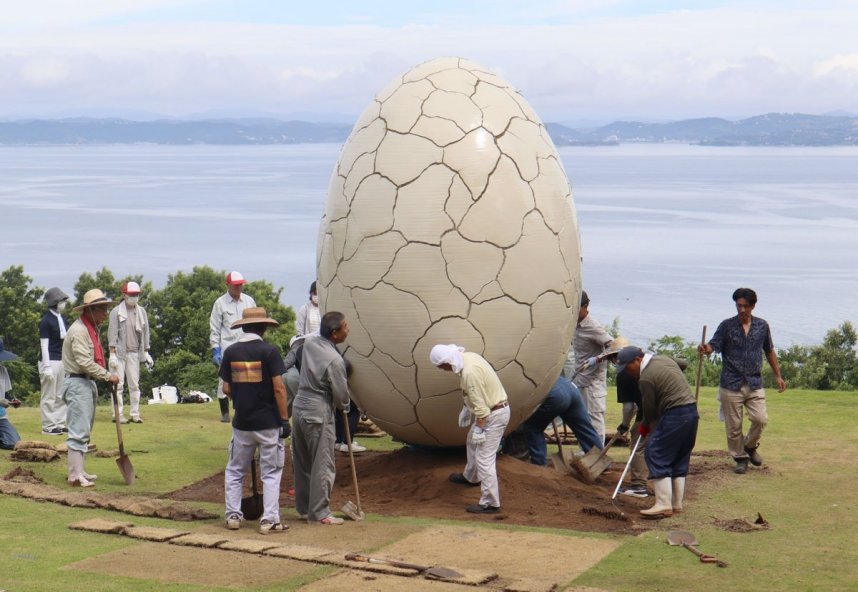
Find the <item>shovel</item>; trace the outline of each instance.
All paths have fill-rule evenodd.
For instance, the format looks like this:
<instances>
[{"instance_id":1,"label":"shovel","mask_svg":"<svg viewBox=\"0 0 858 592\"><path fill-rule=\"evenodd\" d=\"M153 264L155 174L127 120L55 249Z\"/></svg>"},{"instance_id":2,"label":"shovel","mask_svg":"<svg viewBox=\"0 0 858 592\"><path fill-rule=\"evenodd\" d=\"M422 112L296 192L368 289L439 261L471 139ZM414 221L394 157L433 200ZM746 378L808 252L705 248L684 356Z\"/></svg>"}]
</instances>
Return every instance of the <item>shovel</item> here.
<instances>
[{"instance_id":1,"label":"shovel","mask_svg":"<svg viewBox=\"0 0 858 592\"><path fill-rule=\"evenodd\" d=\"M115 423L117 433L119 452L119 457L115 460L127 485L133 485L135 478L135 473L130 459L125 453L119 412L117 392L117 388L115 384L112 385L112 399Z\"/></svg>"},{"instance_id":2,"label":"shovel","mask_svg":"<svg viewBox=\"0 0 858 592\"><path fill-rule=\"evenodd\" d=\"M356 505L349 500L345 504L341 509L344 514L353 520L358 521L362 520L366 517L363 511L362 512L357 478L350 431L349 429L347 412L343 409L342 414L344 433L349 452L352 476L354 484L357 503Z\"/></svg>"},{"instance_id":3,"label":"shovel","mask_svg":"<svg viewBox=\"0 0 858 592\"><path fill-rule=\"evenodd\" d=\"M589 483L594 483L597 478L611 465L612 461L607 455L609 450L621 434L617 431L604 448L600 450L596 447L591 448L584 456L575 460L573 466L584 480Z\"/></svg>"},{"instance_id":4,"label":"shovel","mask_svg":"<svg viewBox=\"0 0 858 592\"><path fill-rule=\"evenodd\" d=\"M613 492L611 499L615 499L628 471L640 444L643 436L639 435L635 444L629 456L628 460L616 486Z\"/></svg>"},{"instance_id":5,"label":"shovel","mask_svg":"<svg viewBox=\"0 0 858 592\"><path fill-rule=\"evenodd\" d=\"M386 559L377 558L355 553L350 553L345 555L345 559L349 561L357 561L374 564L390 565L391 566L406 569L412 569L424 575L440 579L455 579L462 578L464 575L449 568L438 566L424 566Z\"/></svg>"},{"instance_id":6,"label":"shovel","mask_svg":"<svg viewBox=\"0 0 858 592\"><path fill-rule=\"evenodd\" d=\"M727 567L728 564L714 556L708 555L696 548L698 542L695 536L691 533L685 531L675 530L668 531L667 542L673 546L682 546L698 556L701 563L713 563L722 568Z\"/></svg>"},{"instance_id":7,"label":"shovel","mask_svg":"<svg viewBox=\"0 0 858 592\"><path fill-rule=\"evenodd\" d=\"M254 455L251 466L252 488L252 496L242 498L241 503L241 510L244 518L248 520L256 520L262 516L264 509L263 497L259 493L257 487L257 460Z\"/></svg>"},{"instance_id":8,"label":"shovel","mask_svg":"<svg viewBox=\"0 0 858 592\"><path fill-rule=\"evenodd\" d=\"M551 423L558 448L558 452L551 455L552 464L555 470L562 473L567 473L571 472L568 460L564 454L560 437L555 423L553 419Z\"/></svg>"}]
</instances>

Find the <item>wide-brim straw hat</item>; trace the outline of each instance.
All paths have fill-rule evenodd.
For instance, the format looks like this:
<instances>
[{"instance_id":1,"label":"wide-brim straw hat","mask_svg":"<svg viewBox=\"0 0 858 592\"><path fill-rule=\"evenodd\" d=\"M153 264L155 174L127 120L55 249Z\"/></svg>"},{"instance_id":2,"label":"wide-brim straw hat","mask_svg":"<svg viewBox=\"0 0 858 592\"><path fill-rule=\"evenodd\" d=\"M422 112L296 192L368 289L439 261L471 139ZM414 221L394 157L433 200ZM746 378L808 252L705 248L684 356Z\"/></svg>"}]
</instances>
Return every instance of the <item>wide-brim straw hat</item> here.
<instances>
[{"instance_id":1,"label":"wide-brim straw hat","mask_svg":"<svg viewBox=\"0 0 858 592\"><path fill-rule=\"evenodd\" d=\"M626 338L622 336L617 336L608 346L607 350L603 354L609 356L618 354L620 350L627 346L631 345L630 341Z\"/></svg>"},{"instance_id":2,"label":"wide-brim straw hat","mask_svg":"<svg viewBox=\"0 0 858 592\"><path fill-rule=\"evenodd\" d=\"M117 301L110 300L102 290L95 288L97 289L92 289L86 292L83 297L83 302L81 305L74 307L73 311L81 311L85 308L89 307L107 305L114 305L118 303Z\"/></svg>"},{"instance_id":3,"label":"wide-brim straw hat","mask_svg":"<svg viewBox=\"0 0 858 592\"><path fill-rule=\"evenodd\" d=\"M279 325L279 322L272 318L268 317L265 308L261 307L251 307L243 310L242 319L235 322L231 325L231 330L242 326L251 325L268 325L275 326Z\"/></svg>"}]
</instances>

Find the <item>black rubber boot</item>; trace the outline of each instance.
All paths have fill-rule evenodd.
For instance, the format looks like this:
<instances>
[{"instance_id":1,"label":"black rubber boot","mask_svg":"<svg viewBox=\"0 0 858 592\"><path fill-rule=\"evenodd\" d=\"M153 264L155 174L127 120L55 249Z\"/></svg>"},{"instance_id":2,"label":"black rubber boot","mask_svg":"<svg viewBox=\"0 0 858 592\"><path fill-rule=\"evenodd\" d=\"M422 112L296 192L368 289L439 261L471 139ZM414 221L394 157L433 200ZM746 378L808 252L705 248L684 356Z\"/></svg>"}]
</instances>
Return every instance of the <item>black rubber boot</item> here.
<instances>
[{"instance_id":1,"label":"black rubber boot","mask_svg":"<svg viewBox=\"0 0 858 592\"><path fill-rule=\"evenodd\" d=\"M218 399L222 416L221 418L221 422L226 423L230 422L229 413L229 398L222 398Z\"/></svg>"},{"instance_id":2,"label":"black rubber boot","mask_svg":"<svg viewBox=\"0 0 858 592\"><path fill-rule=\"evenodd\" d=\"M758 447L751 448L745 447L744 449L747 454L748 452L750 463L753 465L758 467L763 464L763 460L757 450Z\"/></svg>"}]
</instances>

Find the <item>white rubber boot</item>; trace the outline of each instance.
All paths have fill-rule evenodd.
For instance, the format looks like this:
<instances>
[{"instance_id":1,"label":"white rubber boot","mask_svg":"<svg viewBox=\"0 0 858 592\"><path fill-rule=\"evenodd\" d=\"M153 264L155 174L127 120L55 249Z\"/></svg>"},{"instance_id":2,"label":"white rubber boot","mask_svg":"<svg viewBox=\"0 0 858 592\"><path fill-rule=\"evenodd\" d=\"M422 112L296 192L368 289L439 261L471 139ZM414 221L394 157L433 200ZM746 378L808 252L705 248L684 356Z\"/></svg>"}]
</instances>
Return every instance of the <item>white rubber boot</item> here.
<instances>
[{"instance_id":1,"label":"white rubber boot","mask_svg":"<svg viewBox=\"0 0 858 592\"><path fill-rule=\"evenodd\" d=\"M673 479L672 480L672 501L673 513L683 513L683 504L686 480L686 477L678 477Z\"/></svg>"},{"instance_id":2,"label":"white rubber boot","mask_svg":"<svg viewBox=\"0 0 858 592\"><path fill-rule=\"evenodd\" d=\"M672 483L670 477L660 478L652 481L656 499L655 505L651 508L644 510L639 510L642 517L648 519L657 519L673 516L672 497Z\"/></svg>"},{"instance_id":3,"label":"white rubber boot","mask_svg":"<svg viewBox=\"0 0 858 592\"><path fill-rule=\"evenodd\" d=\"M74 487L91 487L96 485L86 477L83 469L84 453L70 449L68 451L68 484Z\"/></svg>"}]
</instances>

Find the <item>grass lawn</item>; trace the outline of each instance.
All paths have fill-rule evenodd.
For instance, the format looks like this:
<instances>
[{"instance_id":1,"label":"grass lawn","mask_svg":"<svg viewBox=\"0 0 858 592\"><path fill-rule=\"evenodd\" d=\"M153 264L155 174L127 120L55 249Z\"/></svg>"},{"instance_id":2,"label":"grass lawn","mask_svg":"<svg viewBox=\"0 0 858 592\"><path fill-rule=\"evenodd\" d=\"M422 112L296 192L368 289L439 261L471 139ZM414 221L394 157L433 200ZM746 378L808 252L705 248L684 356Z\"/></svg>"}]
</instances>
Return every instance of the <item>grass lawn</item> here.
<instances>
[{"instance_id":1,"label":"grass lawn","mask_svg":"<svg viewBox=\"0 0 858 592\"><path fill-rule=\"evenodd\" d=\"M858 392L788 391L782 394L769 392L769 424L760 450L770 471L751 471L745 476L733 475L728 458L722 475L698 489L682 517L663 521L655 529L635 537L576 533L583 537L614 538L622 543L618 549L570 584L617 591L742 590L779 591L858 590L858 551L855 544L858 479L853 458L858 449L858 428L855 421ZM176 591L231 590L204 585L167 584L153 580L86 573L63 568L75 562L140 544L132 539L68 530L68 523L90 517L133 520L134 524L172 527L169 521L125 516L110 511L73 508L0 495L0 539L4 559L0 573L0 589L11 592L76 591ZM230 427L220 423L216 404L200 405L149 406L142 409L146 424L123 426L126 446L139 478L131 489L125 486L113 459L88 457L87 470L100 474L97 491L159 495L192 483L223 469ZM723 424L718 422L714 388L701 390L701 421L697 450L724 450ZM665 544L666 532L682 521L680 527L697 535L701 549L730 563L726 570L699 563L687 550ZM10 416L23 438L61 443L62 439L40 435L38 408L10 409ZM714 525L714 519L755 518L758 511L771 525L771 530L747 533L726 532ZM115 429L106 406L99 407L92 440L103 450L116 448ZM50 484L65 488L65 461L25 465ZM289 582L289 588L264 586L245 590L295 589L330 570L322 569ZM364 444L377 451L399 447L387 439L361 439ZM19 464L10 461L8 450L0 452L0 476ZM619 405L609 405L609 425L619 424ZM388 521L392 527L410 519L370 516L373 521ZM491 528L508 530L513 543L518 527L492 524ZM218 513L223 509L217 504L199 504ZM199 528L199 523L180 523L183 529ZM412 520L416 526L428 520Z\"/></svg>"}]
</instances>

